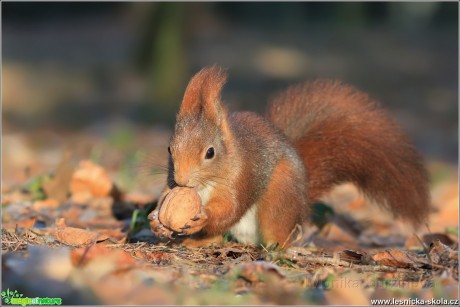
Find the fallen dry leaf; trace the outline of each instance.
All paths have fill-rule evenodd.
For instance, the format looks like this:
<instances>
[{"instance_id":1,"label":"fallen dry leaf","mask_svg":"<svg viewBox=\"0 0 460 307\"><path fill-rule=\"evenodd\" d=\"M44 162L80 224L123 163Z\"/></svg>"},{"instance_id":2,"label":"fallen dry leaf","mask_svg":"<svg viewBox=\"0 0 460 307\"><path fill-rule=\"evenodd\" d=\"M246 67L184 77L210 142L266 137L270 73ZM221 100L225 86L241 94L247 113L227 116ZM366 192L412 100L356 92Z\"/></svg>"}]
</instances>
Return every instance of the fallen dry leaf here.
<instances>
[{"instance_id":1,"label":"fallen dry leaf","mask_svg":"<svg viewBox=\"0 0 460 307\"><path fill-rule=\"evenodd\" d=\"M100 244L97 244L86 247L79 248L72 250L70 254L71 262L74 266L84 266L93 260L99 257L106 257L115 262L118 267L122 266L123 267L135 264L135 260L129 254L122 250L118 249L111 249L104 246Z\"/></svg>"},{"instance_id":2,"label":"fallen dry leaf","mask_svg":"<svg viewBox=\"0 0 460 307\"><path fill-rule=\"evenodd\" d=\"M31 217L29 218L21 219L21 220L14 223L17 227L28 228L32 228L37 220L36 217Z\"/></svg>"},{"instance_id":3,"label":"fallen dry leaf","mask_svg":"<svg viewBox=\"0 0 460 307\"><path fill-rule=\"evenodd\" d=\"M58 202L62 203L67 199L69 191L69 183L71 179L74 169L70 162L71 158L71 155L69 151L63 153L63 157L57 168L55 175L51 180L43 183L43 188L48 198L56 199Z\"/></svg>"},{"instance_id":4,"label":"fallen dry leaf","mask_svg":"<svg viewBox=\"0 0 460 307\"><path fill-rule=\"evenodd\" d=\"M77 169L73 174L70 184L70 190L72 194L85 193L89 192L92 196L97 197L102 197L110 195L113 187L113 183L105 170L101 167L88 160L83 160L85 161L81 161Z\"/></svg>"},{"instance_id":5,"label":"fallen dry leaf","mask_svg":"<svg viewBox=\"0 0 460 307\"><path fill-rule=\"evenodd\" d=\"M249 282L254 283L263 281L265 276L269 275L279 279L284 279L285 275L281 269L276 265L272 263L264 261L255 261L253 262L248 262L240 264L233 269L233 271L237 278L241 278Z\"/></svg>"},{"instance_id":6,"label":"fallen dry leaf","mask_svg":"<svg viewBox=\"0 0 460 307\"><path fill-rule=\"evenodd\" d=\"M127 233L122 231L122 227L118 227L120 228L108 229L98 229L98 232L102 235L104 235L110 238L112 238L118 241L120 241L126 239L127 235Z\"/></svg>"},{"instance_id":7,"label":"fallen dry leaf","mask_svg":"<svg viewBox=\"0 0 460 307\"><path fill-rule=\"evenodd\" d=\"M177 300L178 293L171 289L165 288L158 284L149 285L148 279L144 271L131 269L122 271L118 274L104 274L101 278L96 274L92 274L91 278L86 278L86 285L97 298L98 302L109 305L116 305L122 302L126 305L177 305ZM101 266L99 262L103 260L99 258L87 266L87 269L94 265L93 269L98 271Z\"/></svg>"},{"instance_id":8,"label":"fallen dry leaf","mask_svg":"<svg viewBox=\"0 0 460 307\"><path fill-rule=\"evenodd\" d=\"M369 300L367 294L364 287L359 287L359 280L363 278L358 273L351 273L339 278L335 278L330 282L329 287L329 291L326 291L324 294L329 305L343 305L341 306L350 305L369 305Z\"/></svg>"},{"instance_id":9,"label":"fallen dry leaf","mask_svg":"<svg viewBox=\"0 0 460 307\"><path fill-rule=\"evenodd\" d=\"M320 233L322 237L323 237L328 241L333 241L338 242L341 244L345 244L348 246L357 246L358 242L357 237L355 236L350 232L344 229L339 225L334 222L330 222L332 223L327 224Z\"/></svg>"},{"instance_id":10,"label":"fallen dry leaf","mask_svg":"<svg viewBox=\"0 0 460 307\"><path fill-rule=\"evenodd\" d=\"M70 227L66 226L64 219L60 218L56 223L57 228L56 233L56 237L58 241L65 244L73 246L79 246L91 244L108 239L108 237L100 234L96 232L89 231L79 228Z\"/></svg>"},{"instance_id":11,"label":"fallen dry leaf","mask_svg":"<svg viewBox=\"0 0 460 307\"><path fill-rule=\"evenodd\" d=\"M444 232L447 227L458 227L459 223L459 199L458 180L456 177L456 182L450 182L442 184L433 188L432 194L433 196L433 203L436 208L438 208L437 212L432 214L430 218L430 231L440 233Z\"/></svg>"},{"instance_id":12,"label":"fallen dry leaf","mask_svg":"<svg viewBox=\"0 0 460 307\"><path fill-rule=\"evenodd\" d=\"M448 266L454 262L456 262L456 266L458 266L458 251L455 251L448 246L444 244L439 240L435 240L430 246L430 248L429 252L430 258L434 263L446 266Z\"/></svg>"},{"instance_id":13,"label":"fallen dry leaf","mask_svg":"<svg viewBox=\"0 0 460 307\"><path fill-rule=\"evenodd\" d=\"M76 193L72 193L70 200L75 203L80 204L85 204L89 203L94 196L93 195L90 190L87 190Z\"/></svg>"},{"instance_id":14,"label":"fallen dry leaf","mask_svg":"<svg viewBox=\"0 0 460 307\"><path fill-rule=\"evenodd\" d=\"M370 257L375 261L383 265L408 268L406 267L413 267L417 264L418 260L413 256L405 252L397 250L388 250L386 251L378 253Z\"/></svg>"},{"instance_id":15,"label":"fallen dry leaf","mask_svg":"<svg viewBox=\"0 0 460 307\"><path fill-rule=\"evenodd\" d=\"M158 265L165 265L170 263L173 256L172 254L167 253L163 251L152 251L154 252L137 250L133 253L135 257L151 262Z\"/></svg>"},{"instance_id":16,"label":"fallen dry leaf","mask_svg":"<svg viewBox=\"0 0 460 307\"><path fill-rule=\"evenodd\" d=\"M437 241L438 240L443 244L450 246L454 245L456 242L449 237L448 235L440 233L434 233L430 234L427 234L423 236L423 242L428 245Z\"/></svg>"},{"instance_id":17,"label":"fallen dry leaf","mask_svg":"<svg viewBox=\"0 0 460 307\"><path fill-rule=\"evenodd\" d=\"M357 251L349 250L345 250L341 253L339 253L341 261L342 260L347 261L355 263L361 263L364 258L369 256L367 254L365 251Z\"/></svg>"},{"instance_id":18,"label":"fallen dry leaf","mask_svg":"<svg viewBox=\"0 0 460 307\"><path fill-rule=\"evenodd\" d=\"M70 208L62 212L60 215L64 220L74 224L77 224L80 220L80 216L82 215L83 211L83 209L79 206L71 206Z\"/></svg>"},{"instance_id":19,"label":"fallen dry leaf","mask_svg":"<svg viewBox=\"0 0 460 307\"><path fill-rule=\"evenodd\" d=\"M35 201L33 205L33 209L38 211L44 209L54 209L58 208L60 204L58 200L52 198L48 198L48 199L40 201Z\"/></svg>"},{"instance_id":20,"label":"fallen dry leaf","mask_svg":"<svg viewBox=\"0 0 460 307\"><path fill-rule=\"evenodd\" d=\"M366 201L362 195L360 195L354 199L347 204L347 208L348 208L352 211L362 210L362 209L366 207Z\"/></svg>"}]
</instances>

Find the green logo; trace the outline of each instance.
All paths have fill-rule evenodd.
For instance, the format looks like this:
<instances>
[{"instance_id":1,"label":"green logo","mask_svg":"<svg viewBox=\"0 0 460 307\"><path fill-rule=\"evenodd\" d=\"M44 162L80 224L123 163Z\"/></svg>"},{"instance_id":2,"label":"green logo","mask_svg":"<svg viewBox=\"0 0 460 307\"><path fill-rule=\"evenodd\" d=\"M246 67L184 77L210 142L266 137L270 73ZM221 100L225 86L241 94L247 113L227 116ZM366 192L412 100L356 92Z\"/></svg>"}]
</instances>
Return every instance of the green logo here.
<instances>
[{"instance_id":1,"label":"green logo","mask_svg":"<svg viewBox=\"0 0 460 307\"><path fill-rule=\"evenodd\" d=\"M45 298L37 297L33 298L25 297L16 290L13 291L8 288L6 291L2 291L1 294L3 300L6 304L15 305L27 306L28 305L62 305L62 298L51 298L47 297Z\"/></svg>"},{"instance_id":2,"label":"green logo","mask_svg":"<svg viewBox=\"0 0 460 307\"><path fill-rule=\"evenodd\" d=\"M3 301L7 304L12 304L11 301L14 298L19 298L23 296L23 294L19 294L17 290L11 291L8 288L6 291L2 291L1 294Z\"/></svg>"}]
</instances>

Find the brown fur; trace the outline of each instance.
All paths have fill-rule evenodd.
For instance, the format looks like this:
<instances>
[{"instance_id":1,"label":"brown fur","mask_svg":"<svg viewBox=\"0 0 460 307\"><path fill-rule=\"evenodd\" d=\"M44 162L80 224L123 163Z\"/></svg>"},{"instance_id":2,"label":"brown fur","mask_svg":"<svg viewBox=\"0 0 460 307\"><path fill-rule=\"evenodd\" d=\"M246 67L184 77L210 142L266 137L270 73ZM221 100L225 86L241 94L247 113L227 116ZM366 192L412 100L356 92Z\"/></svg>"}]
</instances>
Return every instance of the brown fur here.
<instances>
[{"instance_id":1,"label":"brown fur","mask_svg":"<svg viewBox=\"0 0 460 307\"><path fill-rule=\"evenodd\" d=\"M429 199L427 174L420 156L398 127L380 107L365 94L351 87L336 81L319 80L314 82L291 87L272 101L268 115L271 121L286 134L293 143L302 157L306 168L308 181L308 202L312 203L338 183L353 182L362 192L398 217L406 218L415 224L425 222L429 211Z\"/></svg>"},{"instance_id":2,"label":"brown fur","mask_svg":"<svg viewBox=\"0 0 460 307\"><path fill-rule=\"evenodd\" d=\"M206 69L203 69L194 76L190 81L186 89L179 114L180 117L185 117L199 113L201 108L206 108L206 114L214 120L216 120L220 112L219 105L221 90L227 79L227 74L221 67L213 66Z\"/></svg>"},{"instance_id":3,"label":"brown fur","mask_svg":"<svg viewBox=\"0 0 460 307\"><path fill-rule=\"evenodd\" d=\"M415 224L425 221L429 210L429 201L427 177L421 158L396 125L367 95L338 82L322 80L292 87L273 100L268 111L268 120L254 113L248 112L229 113L221 103L220 92L226 80L226 73L221 69L215 66L204 69L194 76L187 87L177 119L175 131L170 144L171 151L167 191L177 185L193 187L202 192L211 186L203 213L198 220L190 222L190 229L203 227L202 231L187 241L198 244L227 231L240 220L252 205L257 204L257 225L262 238L269 243L277 242L283 245L296 224L307 220L310 205L336 185L345 182L353 182L368 196L398 217L406 218ZM156 231L162 235L169 236L170 232L153 220ZM211 147L215 148L215 156L211 159L205 159L206 150Z\"/></svg>"},{"instance_id":4,"label":"brown fur","mask_svg":"<svg viewBox=\"0 0 460 307\"><path fill-rule=\"evenodd\" d=\"M280 160L271 176L271 179L264 194L259 202L259 206L258 217L261 234L265 242L269 245L275 243L283 244L297 224L301 225L307 218L309 212L309 208L304 206L306 202L303 198L305 198L303 178L297 178L297 173L290 161L284 160Z\"/></svg>"}]
</instances>

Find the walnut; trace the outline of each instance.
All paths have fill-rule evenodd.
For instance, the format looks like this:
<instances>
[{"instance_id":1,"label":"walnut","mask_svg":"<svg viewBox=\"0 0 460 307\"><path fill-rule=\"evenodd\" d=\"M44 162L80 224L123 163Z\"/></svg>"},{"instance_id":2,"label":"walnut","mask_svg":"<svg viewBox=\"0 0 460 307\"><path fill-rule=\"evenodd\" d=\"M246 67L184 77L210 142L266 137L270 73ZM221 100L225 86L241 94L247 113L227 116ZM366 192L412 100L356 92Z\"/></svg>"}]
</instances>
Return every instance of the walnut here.
<instances>
[{"instance_id":1,"label":"walnut","mask_svg":"<svg viewBox=\"0 0 460 307\"><path fill-rule=\"evenodd\" d=\"M161 205L159 212L159 219L161 224L174 231L181 232L183 227L201 211L201 199L198 194L193 188L181 187L176 187L169 192Z\"/></svg>"}]
</instances>

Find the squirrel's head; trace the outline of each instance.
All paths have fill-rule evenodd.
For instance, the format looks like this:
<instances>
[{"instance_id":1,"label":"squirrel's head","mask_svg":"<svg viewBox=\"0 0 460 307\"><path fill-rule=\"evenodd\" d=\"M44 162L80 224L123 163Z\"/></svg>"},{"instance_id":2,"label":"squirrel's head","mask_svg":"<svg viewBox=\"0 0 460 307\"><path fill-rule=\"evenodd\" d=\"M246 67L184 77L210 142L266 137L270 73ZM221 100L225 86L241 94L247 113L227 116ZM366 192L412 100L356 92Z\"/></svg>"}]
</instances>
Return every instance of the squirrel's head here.
<instances>
[{"instance_id":1,"label":"squirrel's head","mask_svg":"<svg viewBox=\"0 0 460 307\"><path fill-rule=\"evenodd\" d=\"M228 124L228 112L221 102L221 91L227 77L224 70L216 66L212 66L203 69L192 78L187 86L179 112L176 119L175 130L170 142L169 150L169 185L187 186L201 189L215 182L223 161L228 159L229 144L231 136Z\"/></svg>"}]
</instances>

